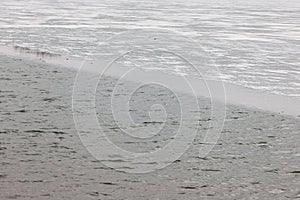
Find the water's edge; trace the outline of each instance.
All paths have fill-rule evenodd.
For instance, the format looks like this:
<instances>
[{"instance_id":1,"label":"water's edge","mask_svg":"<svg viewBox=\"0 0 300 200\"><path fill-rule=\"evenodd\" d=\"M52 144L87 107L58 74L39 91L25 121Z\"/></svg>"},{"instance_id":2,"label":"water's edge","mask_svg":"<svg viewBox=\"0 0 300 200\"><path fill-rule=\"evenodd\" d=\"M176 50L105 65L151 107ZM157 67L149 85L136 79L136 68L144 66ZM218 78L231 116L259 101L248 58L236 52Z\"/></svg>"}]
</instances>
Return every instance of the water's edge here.
<instances>
[{"instance_id":1,"label":"water's edge","mask_svg":"<svg viewBox=\"0 0 300 200\"><path fill-rule=\"evenodd\" d=\"M201 97L209 98L213 101L229 104L238 105L250 108L258 109L275 113L296 117L300 117L300 99L281 95L267 93L262 91L246 88L238 85L212 80L202 80L190 77L189 78L185 78L156 71L148 71L146 72L140 69L135 69L133 73L129 73L125 78L131 81L136 81L142 83L157 82L172 86L172 89L185 93L190 93L191 89L186 87L184 82L188 81L193 90L194 95ZM77 71L80 70L93 72L104 73L107 75L120 78L125 73L131 69L122 66L115 65L107 68L111 60L109 59L105 61L84 61L83 59L75 58L70 58L60 55L43 52L31 52L13 47L4 46L0 46L0 55L3 55L22 58L30 60L69 68Z\"/></svg>"}]
</instances>

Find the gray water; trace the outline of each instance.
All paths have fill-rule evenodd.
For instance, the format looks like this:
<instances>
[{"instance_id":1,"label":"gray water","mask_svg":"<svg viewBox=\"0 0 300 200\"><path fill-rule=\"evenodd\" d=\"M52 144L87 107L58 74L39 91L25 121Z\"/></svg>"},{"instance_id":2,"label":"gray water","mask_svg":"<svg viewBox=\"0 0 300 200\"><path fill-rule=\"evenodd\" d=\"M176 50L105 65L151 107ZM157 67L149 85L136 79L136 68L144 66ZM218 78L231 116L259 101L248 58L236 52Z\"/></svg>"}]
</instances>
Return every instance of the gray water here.
<instances>
[{"instance_id":1,"label":"gray water","mask_svg":"<svg viewBox=\"0 0 300 200\"><path fill-rule=\"evenodd\" d=\"M0 44L11 46L16 45L44 51L83 58L92 54L97 44L125 31L129 31L149 29L169 31L188 38L208 53L214 64L221 71L216 73L216 68L209 65L199 70L209 78L222 78L222 80L258 90L300 98L300 4L298 0L261 2L235 1L148 1L144 0L128 1L118 0L114 1L92 0L83 1L77 0L31 0L27 1L15 0L1 0L0 5ZM150 53L150 55L142 51L137 54L131 54L130 59L136 61L147 70L158 70L179 75L198 76L194 72L170 55L158 55L164 58L163 66L151 63L157 54ZM110 43L105 44L100 53L107 55L112 54L121 49L126 49L128 38L119 37L118 45L113 47ZM133 63L125 60L124 64L130 65ZM175 44L180 48L181 43Z\"/></svg>"}]
</instances>

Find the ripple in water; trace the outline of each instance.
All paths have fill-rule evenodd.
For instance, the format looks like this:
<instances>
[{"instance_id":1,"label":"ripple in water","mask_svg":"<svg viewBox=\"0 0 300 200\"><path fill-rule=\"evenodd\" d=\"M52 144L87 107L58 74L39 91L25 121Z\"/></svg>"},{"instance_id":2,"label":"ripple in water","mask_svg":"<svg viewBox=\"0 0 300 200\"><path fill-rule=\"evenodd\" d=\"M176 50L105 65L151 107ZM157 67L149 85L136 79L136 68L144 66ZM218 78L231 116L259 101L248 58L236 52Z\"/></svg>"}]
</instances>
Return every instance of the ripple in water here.
<instances>
[{"instance_id":1,"label":"ripple in water","mask_svg":"<svg viewBox=\"0 0 300 200\"><path fill-rule=\"evenodd\" d=\"M219 69L223 80L251 88L294 97L300 97L300 71L299 67L300 61L300 29L299 24L300 14L300 3L295 0L290 0L283 3L276 0L269 2L238 2L230 3L223 0L210 2L204 1L173 1L153 2L143 0L129 1L102 1L90 0L82 2L78 0L57 1L47 0L31 0L26 3L18 0L3 0L0 4L1 11L0 16L0 44L12 46L17 45L35 50L73 56L82 57L89 55L97 43L121 32L129 30L150 28L174 31L194 40L196 45L200 46L208 52ZM158 70L179 75L196 75L171 57L167 57L168 63L162 67L146 65L145 69ZM149 58L145 58L141 52L136 59L142 67L144 62L149 64ZM218 75L208 66L203 73L212 78ZM113 52L105 51L102 55L109 55ZM121 44L118 48L127 48Z\"/></svg>"}]
</instances>

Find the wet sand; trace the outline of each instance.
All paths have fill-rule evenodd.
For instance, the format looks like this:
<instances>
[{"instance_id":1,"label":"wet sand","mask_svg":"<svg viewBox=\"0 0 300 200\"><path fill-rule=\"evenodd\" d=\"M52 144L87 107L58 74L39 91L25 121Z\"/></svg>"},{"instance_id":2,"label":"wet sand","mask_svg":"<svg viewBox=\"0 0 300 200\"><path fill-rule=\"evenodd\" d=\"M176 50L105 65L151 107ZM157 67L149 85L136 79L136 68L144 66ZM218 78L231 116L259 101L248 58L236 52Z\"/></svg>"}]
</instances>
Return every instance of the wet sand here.
<instances>
[{"instance_id":1,"label":"wet sand","mask_svg":"<svg viewBox=\"0 0 300 200\"><path fill-rule=\"evenodd\" d=\"M295 199L300 198L300 164L300 122L299 118L286 116L232 105L227 106L227 114L223 131L217 144L206 158L198 158L198 152L203 140L202 133L209 129L210 116L208 110L210 103L207 99L199 99L200 105L199 134L184 155L166 168L145 174L133 174L117 171L106 166L91 156L81 143L75 128L72 113L72 92L76 71L70 69L52 66L22 59L0 56L1 75L0 80L1 87L0 92L1 111L0 150L1 165L0 172L0 199ZM178 125L175 120L166 127L167 135L159 135L147 142L143 142L117 136L120 131L113 123L111 116L105 106L108 102L115 78L107 77L100 83L106 87L99 87L96 99L99 121L108 126L104 130L115 143L126 149L139 152L144 152L158 148L169 142L172 132ZM137 121L145 122L145 115L148 97L144 96L137 105L134 116ZM155 99L170 97L166 91L149 87L139 92ZM170 103L170 110L174 111L177 107ZM190 124L188 128L193 129L195 124ZM182 94L183 98L189 98L187 94ZM150 125L144 122L144 126Z\"/></svg>"}]
</instances>

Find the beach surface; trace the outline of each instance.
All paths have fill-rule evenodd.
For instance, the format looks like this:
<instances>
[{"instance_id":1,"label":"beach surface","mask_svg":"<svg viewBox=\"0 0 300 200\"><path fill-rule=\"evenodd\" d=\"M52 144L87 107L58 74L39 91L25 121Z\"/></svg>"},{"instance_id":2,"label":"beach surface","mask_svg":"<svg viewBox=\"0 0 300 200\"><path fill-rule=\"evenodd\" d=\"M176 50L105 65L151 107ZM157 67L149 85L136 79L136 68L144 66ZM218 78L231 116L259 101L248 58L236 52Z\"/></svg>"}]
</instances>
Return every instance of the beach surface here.
<instances>
[{"instance_id":1,"label":"beach surface","mask_svg":"<svg viewBox=\"0 0 300 200\"><path fill-rule=\"evenodd\" d=\"M224 126L219 139L211 152L205 157L199 157L199 150L203 144L203 136L210 128L210 101L205 98L199 98L199 109L189 107L189 94L182 94L181 98L185 98L187 113L200 112L197 136L182 156L171 164L159 170L143 174L128 173L108 167L105 162L94 158L87 150L78 136L72 113L72 93L76 74L76 70L41 63L20 58L5 56L0 56L1 73L0 78L1 125L0 136L0 156L1 160L0 177L0 199L137 199L295 199L300 198L300 191L299 187L300 179L300 117L293 117L231 105L227 105ZM146 115L152 102L169 100L167 109L174 118L171 122L166 124L162 133L144 141L124 136L120 136L121 130L115 123L107 106L110 102L110 95L117 80L107 76L100 81L96 96L96 107L98 119L106 135L117 145L129 151L146 152L161 148L172 140L173 134L178 127L177 105L170 96L169 91L151 86L142 88L137 92L133 106L132 115L135 121L139 122L140 126L160 126L160 123L150 122ZM188 131L195 129L195 124L185 124ZM133 83L129 81L122 84L123 88L130 87ZM111 160L111 162L122 162L121 158ZM214 107L222 109L222 105Z\"/></svg>"}]
</instances>

